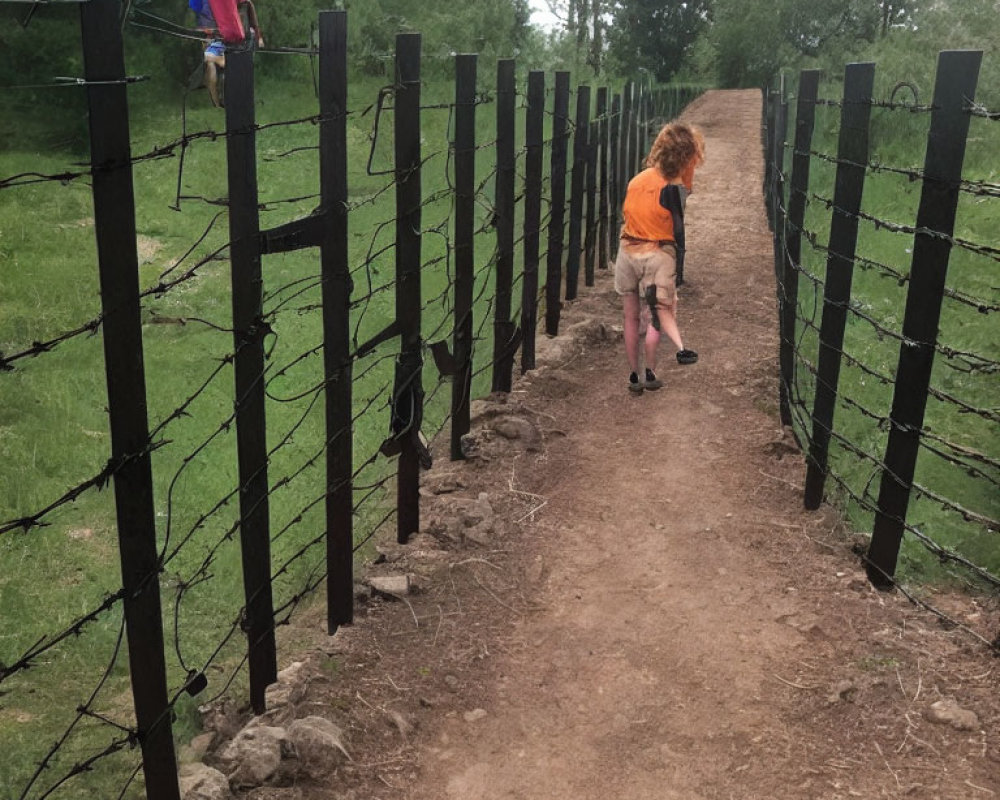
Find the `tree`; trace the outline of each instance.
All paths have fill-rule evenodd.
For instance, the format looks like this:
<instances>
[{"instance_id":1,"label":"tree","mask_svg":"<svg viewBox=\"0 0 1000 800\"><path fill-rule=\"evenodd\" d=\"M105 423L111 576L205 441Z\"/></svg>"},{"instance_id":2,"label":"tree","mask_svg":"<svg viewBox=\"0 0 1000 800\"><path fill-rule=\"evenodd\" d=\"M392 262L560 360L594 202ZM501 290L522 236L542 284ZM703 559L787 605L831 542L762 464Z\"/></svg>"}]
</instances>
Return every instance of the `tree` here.
<instances>
[{"instance_id":1,"label":"tree","mask_svg":"<svg viewBox=\"0 0 1000 800\"><path fill-rule=\"evenodd\" d=\"M596 75L600 75L604 53L604 22L603 18L604 10L603 0L592 0L592 37L587 62L594 70Z\"/></svg>"},{"instance_id":2,"label":"tree","mask_svg":"<svg viewBox=\"0 0 1000 800\"><path fill-rule=\"evenodd\" d=\"M835 45L846 52L858 47L859 43L874 41L878 34L885 3L872 0L715 0L714 22L707 36L716 55L719 81L725 87L758 86L767 82L781 66L789 63L799 56L814 56Z\"/></svg>"},{"instance_id":3,"label":"tree","mask_svg":"<svg viewBox=\"0 0 1000 800\"><path fill-rule=\"evenodd\" d=\"M711 4L708 0L610 0L611 24L607 32L609 54L625 74L635 74L640 67L650 72L660 81L668 81L683 64L688 49L710 21Z\"/></svg>"}]
</instances>

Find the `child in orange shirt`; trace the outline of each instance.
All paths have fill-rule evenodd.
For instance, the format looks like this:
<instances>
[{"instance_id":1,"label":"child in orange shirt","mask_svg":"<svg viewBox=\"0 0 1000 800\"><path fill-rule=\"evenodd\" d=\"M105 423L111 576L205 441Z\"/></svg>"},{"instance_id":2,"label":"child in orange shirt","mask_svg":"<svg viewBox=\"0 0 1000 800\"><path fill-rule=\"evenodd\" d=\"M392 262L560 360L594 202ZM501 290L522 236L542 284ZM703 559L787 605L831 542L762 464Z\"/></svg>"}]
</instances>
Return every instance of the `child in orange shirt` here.
<instances>
[{"instance_id":1,"label":"child in orange shirt","mask_svg":"<svg viewBox=\"0 0 1000 800\"><path fill-rule=\"evenodd\" d=\"M704 161L704 140L698 130L682 123L669 123L661 129L645 162L647 168L630 180L623 206L623 224L619 249L615 265L615 289L624 299L624 338L628 362L631 369L628 387L633 393L658 389L664 384L655 375L657 347L662 330L678 348L677 359L682 365L697 362L697 353L685 348L676 320L677 303L676 284L677 262L683 257L684 243L683 211L687 195L693 188L694 169ZM652 326L645 331L645 381L639 378L639 338L642 307L640 293L651 311Z\"/></svg>"}]
</instances>

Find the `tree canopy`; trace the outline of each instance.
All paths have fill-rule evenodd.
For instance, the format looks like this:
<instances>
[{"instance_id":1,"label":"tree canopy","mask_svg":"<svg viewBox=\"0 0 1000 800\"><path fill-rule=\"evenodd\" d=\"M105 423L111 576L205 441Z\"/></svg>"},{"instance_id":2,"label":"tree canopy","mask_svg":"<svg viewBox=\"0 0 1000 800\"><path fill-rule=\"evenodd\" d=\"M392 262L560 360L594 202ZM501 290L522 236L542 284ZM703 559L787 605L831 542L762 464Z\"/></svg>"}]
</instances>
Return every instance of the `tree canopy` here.
<instances>
[{"instance_id":1,"label":"tree canopy","mask_svg":"<svg viewBox=\"0 0 1000 800\"><path fill-rule=\"evenodd\" d=\"M693 43L710 22L712 3L708 0L611 0L609 7L611 22L607 35L610 56L621 72L634 75L640 68L649 71L658 81L667 81L681 68Z\"/></svg>"}]
</instances>

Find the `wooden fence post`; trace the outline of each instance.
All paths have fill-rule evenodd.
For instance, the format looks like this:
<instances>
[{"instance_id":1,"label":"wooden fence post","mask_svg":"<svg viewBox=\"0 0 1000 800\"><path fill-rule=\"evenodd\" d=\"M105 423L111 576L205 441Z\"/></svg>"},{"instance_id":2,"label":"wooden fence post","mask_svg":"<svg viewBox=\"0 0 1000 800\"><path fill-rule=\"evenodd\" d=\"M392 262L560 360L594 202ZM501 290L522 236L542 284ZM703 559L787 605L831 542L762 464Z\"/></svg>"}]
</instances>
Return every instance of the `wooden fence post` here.
<instances>
[{"instance_id":1,"label":"wooden fence post","mask_svg":"<svg viewBox=\"0 0 1000 800\"><path fill-rule=\"evenodd\" d=\"M597 266L601 269L607 268L609 257L609 240L608 236L609 216L609 197L608 193L609 183L608 144L609 125L608 112L608 87L599 87L597 91L597 102L596 113L599 121L598 137L597 161L599 172L598 199L598 220Z\"/></svg>"},{"instance_id":2,"label":"wooden fence post","mask_svg":"<svg viewBox=\"0 0 1000 800\"><path fill-rule=\"evenodd\" d=\"M125 69L118 1L93 0L80 6L91 149L92 187L102 309L102 332L107 384L111 450L126 633L133 700L148 800L180 800L167 691L155 519L139 297L139 276Z\"/></svg>"},{"instance_id":3,"label":"wooden fence post","mask_svg":"<svg viewBox=\"0 0 1000 800\"><path fill-rule=\"evenodd\" d=\"M869 126L875 65L871 62L850 64L846 67L838 146L837 165L826 270L813 415L813 433L810 443L804 497L805 508L816 509L821 504L827 472L828 450L833 427L845 326L850 299L858 228L858 220L869 153Z\"/></svg>"},{"instance_id":4,"label":"wooden fence post","mask_svg":"<svg viewBox=\"0 0 1000 800\"><path fill-rule=\"evenodd\" d=\"M942 51L939 56L916 227L898 363L890 420L890 432L885 456L872 539L868 551L867 573L873 584L883 589L892 585L908 507L933 364L945 282L950 253L970 119L968 106L974 98L982 56L982 51Z\"/></svg>"},{"instance_id":5,"label":"wooden fence post","mask_svg":"<svg viewBox=\"0 0 1000 800\"><path fill-rule=\"evenodd\" d=\"M773 162L774 154L774 110L773 93L768 86L764 90L762 115L763 125L762 135L764 150L764 166L763 189L765 201L765 209L769 230L773 231L773 176L774 166Z\"/></svg>"},{"instance_id":6,"label":"wooden fence post","mask_svg":"<svg viewBox=\"0 0 1000 800\"><path fill-rule=\"evenodd\" d=\"M621 153L619 161L620 167L618 197L620 204L625 197L628 184L634 174L632 170L633 157L632 150L634 144L633 125L633 94L634 84L630 81L625 84L623 92L622 119L620 135L620 145Z\"/></svg>"},{"instance_id":7,"label":"wooden fence post","mask_svg":"<svg viewBox=\"0 0 1000 800\"><path fill-rule=\"evenodd\" d=\"M551 179L551 210L548 229L547 271L546 280L546 333L551 336L557 336L561 309L560 298L565 207L565 179L567 155L567 128L569 109L569 90L570 72L558 70L555 74L555 90L552 132Z\"/></svg>"},{"instance_id":8,"label":"wooden fence post","mask_svg":"<svg viewBox=\"0 0 1000 800\"><path fill-rule=\"evenodd\" d=\"M263 298L256 162L253 53L246 50L227 52L226 116L232 303L235 352L234 363L236 403L236 425L240 494L240 535L246 603L246 630L249 646L250 701L256 714L266 711L265 688L277 680L276 651L272 597L265 404Z\"/></svg>"},{"instance_id":9,"label":"wooden fence post","mask_svg":"<svg viewBox=\"0 0 1000 800\"><path fill-rule=\"evenodd\" d=\"M470 399L472 375L473 303L475 276L474 255L476 119L476 85L478 56L474 54L459 54L455 60L456 91L455 136L455 295L453 349L457 368L453 381L452 391L451 460L464 459L460 439L470 431Z\"/></svg>"},{"instance_id":10,"label":"wooden fence post","mask_svg":"<svg viewBox=\"0 0 1000 800\"><path fill-rule=\"evenodd\" d=\"M524 236L523 255L524 273L522 289L521 318L522 343L521 358L521 374L535 368L535 340L537 325L538 279L540 236L544 125L545 81L544 70L531 70L528 76L525 145L526 143L524 194Z\"/></svg>"},{"instance_id":11,"label":"wooden fence post","mask_svg":"<svg viewBox=\"0 0 1000 800\"><path fill-rule=\"evenodd\" d=\"M572 300L577 297L579 269L582 256L581 234L583 223L583 208L587 158L590 90L590 86L578 85L573 145L573 159L569 215L570 213L566 263L566 281L565 300Z\"/></svg>"},{"instance_id":12,"label":"wooden fence post","mask_svg":"<svg viewBox=\"0 0 1000 800\"><path fill-rule=\"evenodd\" d=\"M397 540L402 544L420 528L419 479L420 459L419 440L423 411L421 313L421 186L420 73L421 33L401 33L396 36L394 120L396 200L396 315L400 333L400 351L394 388L392 429L400 445L397 484Z\"/></svg>"},{"instance_id":13,"label":"wooden fence post","mask_svg":"<svg viewBox=\"0 0 1000 800\"><path fill-rule=\"evenodd\" d=\"M780 395L780 416L782 425L791 426L793 421L791 410L795 377L795 342L798 295L798 275L801 264L801 235L803 229L811 160L809 155L814 127L815 111L820 71L816 70L803 70L800 74L798 90L794 144L782 275L779 284L780 343L779 358L781 379L779 387Z\"/></svg>"},{"instance_id":14,"label":"wooden fence post","mask_svg":"<svg viewBox=\"0 0 1000 800\"><path fill-rule=\"evenodd\" d=\"M350 306L352 287L348 254L347 115L347 11L324 11L319 14L319 34L320 176L321 208L325 221L320 249L322 284L325 389L327 494L325 504L327 539L327 630L332 635L340 625L353 623L353 505L352 364L350 349Z\"/></svg>"},{"instance_id":15,"label":"wooden fence post","mask_svg":"<svg viewBox=\"0 0 1000 800\"><path fill-rule=\"evenodd\" d=\"M517 328L511 318L514 248L515 163L515 114L516 92L514 59L500 59L497 63L497 92L496 115L497 145L497 173L495 185L495 202L497 245L497 258L495 278L496 300L494 311L494 340L492 392L510 392L512 385L512 366L519 339Z\"/></svg>"},{"instance_id":16,"label":"wooden fence post","mask_svg":"<svg viewBox=\"0 0 1000 800\"><path fill-rule=\"evenodd\" d=\"M635 176L640 171L638 164L640 159L642 115L643 93L643 83L640 81L634 84L629 133L629 158L628 171L630 176Z\"/></svg>"},{"instance_id":17,"label":"wooden fence post","mask_svg":"<svg viewBox=\"0 0 1000 800\"><path fill-rule=\"evenodd\" d=\"M781 73L774 114L773 159L773 183L772 202L774 268L776 278L780 279L782 266L784 262L783 252L785 231L785 181L784 177L785 149L785 142L787 135L787 104L784 74Z\"/></svg>"},{"instance_id":18,"label":"wooden fence post","mask_svg":"<svg viewBox=\"0 0 1000 800\"><path fill-rule=\"evenodd\" d=\"M609 258L614 259L617 254L620 223L620 216L621 196L620 191L621 181L620 177L621 171L620 134L622 113L621 108L622 96L619 92L612 97L609 137L609 150L608 159L610 163L609 180L609 216L610 220L609 241Z\"/></svg>"},{"instance_id":19,"label":"wooden fence post","mask_svg":"<svg viewBox=\"0 0 1000 800\"><path fill-rule=\"evenodd\" d=\"M648 123L648 91L645 81L640 81L638 85L638 94L635 109L635 138L634 159L632 167L633 174L637 174L644 169L643 163L647 152L646 137L646 131Z\"/></svg>"},{"instance_id":20,"label":"wooden fence post","mask_svg":"<svg viewBox=\"0 0 1000 800\"><path fill-rule=\"evenodd\" d=\"M597 240L597 204L598 200L597 189L597 158L599 146L599 120L595 119L588 123L588 140L585 152L585 192L586 206L584 236L584 262L585 286L592 287L595 283L595 255Z\"/></svg>"}]
</instances>

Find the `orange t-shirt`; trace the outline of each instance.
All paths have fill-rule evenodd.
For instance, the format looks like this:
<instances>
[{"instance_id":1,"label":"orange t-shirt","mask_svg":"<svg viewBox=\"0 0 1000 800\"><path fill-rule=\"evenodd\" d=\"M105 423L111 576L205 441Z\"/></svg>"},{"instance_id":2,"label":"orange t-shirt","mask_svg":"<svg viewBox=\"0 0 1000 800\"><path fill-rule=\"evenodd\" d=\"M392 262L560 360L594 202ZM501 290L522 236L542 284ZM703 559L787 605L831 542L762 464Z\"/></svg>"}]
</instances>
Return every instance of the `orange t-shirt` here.
<instances>
[{"instance_id":1,"label":"orange t-shirt","mask_svg":"<svg viewBox=\"0 0 1000 800\"><path fill-rule=\"evenodd\" d=\"M660 202L661 194L665 186L671 183L681 182L689 192L692 188L695 165L691 163L682 172L678 179L668 180L654 167L647 168L638 174L629 182L625 199L623 203L623 219L622 236L649 241L674 241L674 228L672 214Z\"/></svg>"}]
</instances>

